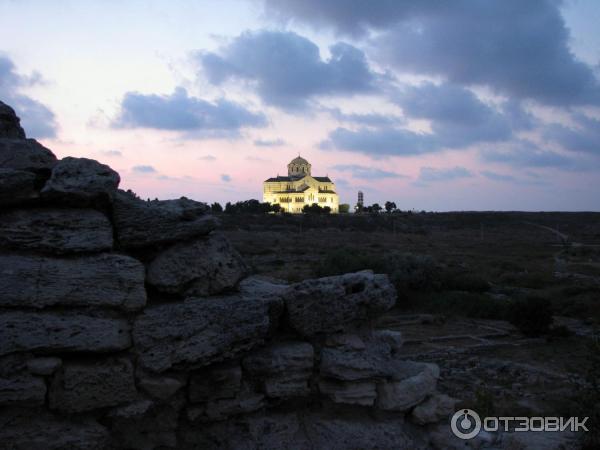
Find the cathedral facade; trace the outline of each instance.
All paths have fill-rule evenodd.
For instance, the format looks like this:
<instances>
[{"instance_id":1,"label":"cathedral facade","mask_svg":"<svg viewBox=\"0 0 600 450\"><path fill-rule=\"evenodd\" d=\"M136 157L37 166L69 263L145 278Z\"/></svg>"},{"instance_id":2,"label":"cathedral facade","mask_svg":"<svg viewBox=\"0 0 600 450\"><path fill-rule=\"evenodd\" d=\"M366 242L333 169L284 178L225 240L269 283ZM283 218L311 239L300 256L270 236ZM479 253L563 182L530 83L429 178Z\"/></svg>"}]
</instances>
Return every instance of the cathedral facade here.
<instances>
[{"instance_id":1,"label":"cathedral facade","mask_svg":"<svg viewBox=\"0 0 600 450\"><path fill-rule=\"evenodd\" d=\"M282 210L291 213L301 213L304 206L315 203L322 207L329 207L332 213L339 213L339 198L334 184L329 177L317 177L311 175L311 164L299 155L288 164L288 175L270 178L263 182L263 201L272 204L279 204Z\"/></svg>"}]
</instances>

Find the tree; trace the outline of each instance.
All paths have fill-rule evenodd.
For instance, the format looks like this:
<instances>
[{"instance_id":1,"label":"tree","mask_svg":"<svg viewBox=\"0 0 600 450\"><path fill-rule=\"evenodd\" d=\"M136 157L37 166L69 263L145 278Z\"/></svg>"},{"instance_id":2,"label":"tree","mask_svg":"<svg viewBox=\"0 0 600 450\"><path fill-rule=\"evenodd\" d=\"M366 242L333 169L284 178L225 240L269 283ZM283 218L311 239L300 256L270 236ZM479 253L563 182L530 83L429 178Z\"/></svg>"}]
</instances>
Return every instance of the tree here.
<instances>
[{"instance_id":1,"label":"tree","mask_svg":"<svg viewBox=\"0 0 600 450\"><path fill-rule=\"evenodd\" d=\"M278 204L275 204L271 205L271 211L275 213L277 213L281 212L282 209L280 204L276 203Z\"/></svg>"},{"instance_id":2,"label":"tree","mask_svg":"<svg viewBox=\"0 0 600 450\"><path fill-rule=\"evenodd\" d=\"M387 201L385 203L385 208L386 212L390 213L396 210L396 206L395 202Z\"/></svg>"},{"instance_id":3,"label":"tree","mask_svg":"<svg viewBox=\"0 0 600 450\"><path fill-rule=\"evenodd\" d=\"M214 213L218 213L223 212L223 208L218 202L214 202L211 206L211 211Z\"/></svg>"},{"instance_id":4,"label":"tree","mask_svg":"<svg viewBox=\"0 0 600 450\"><path fill-rule=\"evenodd\" d=\"M323 207L320 206L316 203L311 204L313 205L308 205L308 204L303 207L302 212L308 214L328 214L331 212L331 208L327 206Z\"/></svg>"},{"instance_id":5,"label":"tree","mask_svg":"<svg viewBox=\"0 0 600 450\"><path fill-rule=\"evenodd\" d=\"M342 203L344 204L340 204L338 209L339 211L339 213L349 213L350 207L350 205L348 204Z\"/></svg>"},{"instance_id":6,"label":"tree","mask_svg":"<svg viewBox=\"0 0 600 450\"><path fill-rule=\"evenodd\" d=\"M375 203L371 206L372 212L377 213L379 213L383 208L377 203Z\"/></svg>"}]
</instances>

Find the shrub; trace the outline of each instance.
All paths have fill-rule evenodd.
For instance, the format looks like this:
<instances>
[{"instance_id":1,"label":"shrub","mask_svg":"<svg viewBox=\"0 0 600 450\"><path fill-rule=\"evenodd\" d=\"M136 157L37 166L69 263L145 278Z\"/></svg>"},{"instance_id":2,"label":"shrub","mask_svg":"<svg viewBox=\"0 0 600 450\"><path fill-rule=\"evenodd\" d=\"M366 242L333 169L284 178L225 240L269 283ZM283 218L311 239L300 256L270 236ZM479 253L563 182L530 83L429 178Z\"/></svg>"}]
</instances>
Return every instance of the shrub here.
<instances>
[{"instance_id":1,"label":"shrub","mask_svg":"<svg viewBox=\"0 0 600 450\"><path fill-rule=\"evenodd\" d=\"M552 315L552 310L550 302L545 299L537 297L530 297L525 299L512 302L509 306L508 315L508 320L522 332L525 336L539 336L548 332L553 320Z\"/></svg>"}]
</instances>

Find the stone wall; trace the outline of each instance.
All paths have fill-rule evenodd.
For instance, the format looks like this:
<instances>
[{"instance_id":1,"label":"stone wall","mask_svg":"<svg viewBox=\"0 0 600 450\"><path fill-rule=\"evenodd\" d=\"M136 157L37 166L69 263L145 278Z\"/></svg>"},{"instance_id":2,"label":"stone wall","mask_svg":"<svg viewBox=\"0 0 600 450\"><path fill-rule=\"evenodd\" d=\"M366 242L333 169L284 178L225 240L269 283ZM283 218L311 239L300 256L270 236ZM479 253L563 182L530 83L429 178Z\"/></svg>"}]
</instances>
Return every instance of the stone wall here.
<instances>
[{"instance_id":1,"label":"stone wall","mask_svg":"<svg viewBox=\"0 0 600 450\"><path fill-rule=\"evenodd\" d=\"M56 158L52 152L25 135L12 109L0 103L0 447L11 449L89 449L326 448L425 448L431 445L422 425L440 420L454 406L434 392L439 371L435 365L398 360L394 354L403 342L400 333L372 329L371 320L395 305L396 292L386 276L362 272L289 284L252 276L239 254L218 231L218 224L205 204L185 199L149 202L118 189L119 175L109 167L87 158Z\"/></svg>"}]
</instances>

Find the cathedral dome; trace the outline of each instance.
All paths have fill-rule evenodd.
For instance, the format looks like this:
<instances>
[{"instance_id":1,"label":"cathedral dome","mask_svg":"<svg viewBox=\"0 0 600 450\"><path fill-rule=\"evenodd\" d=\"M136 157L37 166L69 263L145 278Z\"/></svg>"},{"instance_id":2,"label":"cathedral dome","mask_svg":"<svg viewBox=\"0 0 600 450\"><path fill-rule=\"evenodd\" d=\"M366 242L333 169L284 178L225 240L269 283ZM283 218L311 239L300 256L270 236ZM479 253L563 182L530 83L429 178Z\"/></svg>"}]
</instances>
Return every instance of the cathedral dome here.
<instances>
[{"instance_id":1,"label":"cathedral dome","mask_svg":"<svg viewBox=\"0 0 600 450\"><path fill-rule=\"evenodd\" d=\"M295 178L302 177L307 175L311 175L311 166L309 162L305 159L300 156L298 156L291 161L288 165L288 176Z\"/></svg>"}]
</instances>

